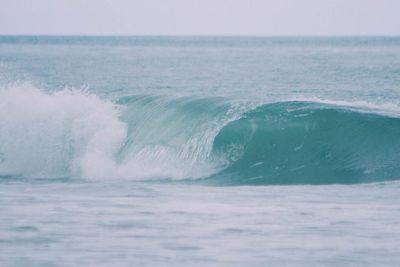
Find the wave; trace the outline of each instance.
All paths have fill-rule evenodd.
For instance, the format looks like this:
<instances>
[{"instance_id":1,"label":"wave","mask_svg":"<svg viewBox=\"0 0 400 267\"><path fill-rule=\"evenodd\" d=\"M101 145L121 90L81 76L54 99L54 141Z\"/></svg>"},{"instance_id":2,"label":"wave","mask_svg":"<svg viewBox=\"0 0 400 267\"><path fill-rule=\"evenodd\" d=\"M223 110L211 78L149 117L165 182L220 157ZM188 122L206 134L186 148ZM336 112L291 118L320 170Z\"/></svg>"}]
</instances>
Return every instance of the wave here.
<instances>
[{"instance_id":1,"label":"wave","mask_svg":"<svg viewBox=\"0 0 400 267\"><path fill-rule=\"evenodd\" d=\"M228 156L229 163L226 168L212 179L217 182L224 184L322 184L345 183L361 183L395 179L400 178L400 161L399 157L400 147L400 119L383 115L357 111L351 108L341 107L319 103L307 102L284 102L264 105L245 114L239 119L228 124L219 132L214 141L214 153Z\"/></svg>"},{"instance_id":2,"label":"wave","mask_svg":"<svg viewBox=\"0 0 400 267\"><path fill-rule=\"evenodd\" d=\"M187 98L171 99L164 97L138 96L134 97L124 97L115 102L103 99L98 96L77 90L65 90L49 93L38 89L30 85L23 85L17 87L0 90L0 176L17 176L37 178L52 178L75 177L94 180L101 179L133 179L137 180L154 179L180 179L204 177L214 172L217 167L215 161L210 160L213 139L222 125L229 106L219 99L191 99Z\"/></svg>"},{"instance_id":3,"label":"wave","mask_svg":"<svg viewBox=\"0 0 400 267\"><path fill-rule=\"evenodd\" d=\"M48 93L29 85L0 90L0 177L19 176L37 178L129 179L141 180L156 179L190 180L194 182L221 185L315 184L358 183L392 180L400 178L400 166L398 156L400 149L400 119L391 112L377 112L371 109L316 102L300 101L279 102L260 105L256 108L248 104L235 104L227 99L213 98L142 96L126 96L114 102L77 90L66 90Z\"/></svg>"}]
</instances>

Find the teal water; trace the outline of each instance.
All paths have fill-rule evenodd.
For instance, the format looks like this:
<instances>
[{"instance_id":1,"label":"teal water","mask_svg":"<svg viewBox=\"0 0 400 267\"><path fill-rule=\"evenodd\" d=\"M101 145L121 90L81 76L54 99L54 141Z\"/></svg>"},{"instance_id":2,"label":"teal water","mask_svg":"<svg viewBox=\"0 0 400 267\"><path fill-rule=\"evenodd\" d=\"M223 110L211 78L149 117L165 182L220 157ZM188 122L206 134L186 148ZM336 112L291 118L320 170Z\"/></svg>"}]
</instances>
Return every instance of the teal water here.
<instances>
[{"instance_id":1,"label":"teal water","mask_svg":"<svg viewBox=\"0 0 400 267\"><path fill-rule=\"evenodd\" d=\"M399 181L400 177L400 37L285 37L64 37L0 36L0 45L0 266L11 266L243 266L299 266L398 265L400 261L397 251L400 231Z\"/></svg>"}]
</instances>

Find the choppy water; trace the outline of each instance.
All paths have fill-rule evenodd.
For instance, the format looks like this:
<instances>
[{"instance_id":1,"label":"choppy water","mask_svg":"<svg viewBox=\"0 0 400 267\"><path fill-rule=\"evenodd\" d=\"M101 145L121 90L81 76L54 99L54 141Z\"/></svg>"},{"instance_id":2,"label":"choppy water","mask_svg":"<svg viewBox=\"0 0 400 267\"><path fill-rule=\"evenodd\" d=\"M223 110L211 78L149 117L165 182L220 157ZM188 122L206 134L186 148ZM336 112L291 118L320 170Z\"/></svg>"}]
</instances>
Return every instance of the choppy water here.
<instances>
[{"instance_id":1,"label":"choppy water","mask_svg":"<svg viewBox=\"0 0 400 267\"><path fill-rule=\"evenodd\" d=\"M159 37L23 37L2 36L0 42L0 265L9 266L193 266L295 266L398 265L400 261L397 251L400 241L399 179L400 175L400 38L251 38Z\"/></svg>"}]
</instances>

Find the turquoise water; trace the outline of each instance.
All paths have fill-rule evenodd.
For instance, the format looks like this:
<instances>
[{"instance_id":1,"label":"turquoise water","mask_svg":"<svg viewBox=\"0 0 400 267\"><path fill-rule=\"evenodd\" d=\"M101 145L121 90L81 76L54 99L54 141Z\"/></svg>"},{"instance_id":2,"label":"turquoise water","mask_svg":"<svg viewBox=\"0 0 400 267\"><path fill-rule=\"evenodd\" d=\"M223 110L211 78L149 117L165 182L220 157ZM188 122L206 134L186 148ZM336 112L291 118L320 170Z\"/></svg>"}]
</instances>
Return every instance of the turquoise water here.
<instances>
[{"instance_id":1,"label":"turquoise water","mask_svg":"<svg viewBox=\"0 0 400 267\"><path fill-rule=\"evenodd\" d=\"M1 36L0 45L0 266L253 266L320 266L399 265L400 258L397 252L400 241L400 182L400 37L299 38L221 37L67 37Z\"/></svg>"}]
</instances>

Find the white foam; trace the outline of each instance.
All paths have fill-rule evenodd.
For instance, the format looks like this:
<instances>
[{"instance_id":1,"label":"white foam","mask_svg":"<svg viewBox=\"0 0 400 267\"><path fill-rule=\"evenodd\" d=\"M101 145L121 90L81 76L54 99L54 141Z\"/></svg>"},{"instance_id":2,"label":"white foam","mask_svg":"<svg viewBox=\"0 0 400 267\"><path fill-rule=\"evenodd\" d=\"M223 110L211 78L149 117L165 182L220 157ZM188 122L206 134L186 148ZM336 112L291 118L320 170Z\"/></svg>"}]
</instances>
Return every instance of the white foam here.
<instances>
[{"instance_id":1,"label":"white foam","mask_svg":"<svg viewBox=\"0 0 400 267\"><path fill-rule=\"evenodd\" d=\"M396 117L400 117L400 107L399 103L381 102L374 102L362 100L334 100L312 97L295 97L286 101L296 101L313 102L325 104L342 107L353 108L360 112L371 112L384 115Z\"/></svg>"},{"instance_id":2,"label":"white foam","mask_svg":"<svg viewBox=\"0 0 400 267\"><path fill-rule=\"evenodd\" d=\"M44 178L61 177L79 177L87 179L147 179L170 178L177 179L201 176L205 173L212 172L212 167L204 161L195 163L192 158L181 156L185 151L176 151L182 147L170 147L163 145L145 147L137 150L122 159L118 159L118 153L126 141L128 125L120 119L122 108L110 101L102 99L95 95L80 90L70 89L50 93L39 89L29 84L25 84L0 90L0 175L20 175L26 177ZM144 140L132 140L139 143Z\"/></svg>"},{"instance_id":3,"label":"white foam","mask_svg":"<svg viewBox=\"0 0 400 267\"><path fill-rule=\"evenodd\" d=\"M3 160L0 166L0 174L40 177L61 177L75 175L90 177L96 177L105 174L104 167L113 168L115 164L113 156L118 150L126 134L126 125L118 119L119 111L116 105L110 102L102 100L96 96L88 94L78 90L64 90L52 93L46 93L28 84L0 90L0 150Z\"/></svg>"}]
</instances>

